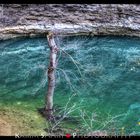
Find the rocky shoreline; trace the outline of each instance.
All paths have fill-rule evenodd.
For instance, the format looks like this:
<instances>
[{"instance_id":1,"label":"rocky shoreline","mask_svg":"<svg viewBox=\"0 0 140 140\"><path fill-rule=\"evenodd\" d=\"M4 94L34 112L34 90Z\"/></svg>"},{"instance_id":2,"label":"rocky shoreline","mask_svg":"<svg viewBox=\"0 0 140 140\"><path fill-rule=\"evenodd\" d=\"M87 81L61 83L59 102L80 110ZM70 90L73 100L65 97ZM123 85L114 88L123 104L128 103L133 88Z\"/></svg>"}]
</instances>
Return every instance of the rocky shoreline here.
<instances>
[{"instance_id":1,"label":"rocky shoreline","mask_svg":"<svg viewBox=\"0 0 140 140\"><path fill-rule=\"evenodd\" d=\"M0 29L0 40L5 40L7 39L28 36L44 36L50 31L54 32L59 35L79 35L83 34L88 35L122 35L135 36L140 37L140 5L128 4L121 4L123 5L117 4L41 4L22 4L24 5L18 4L1 4Z\"/></svg>"}]
</instances>

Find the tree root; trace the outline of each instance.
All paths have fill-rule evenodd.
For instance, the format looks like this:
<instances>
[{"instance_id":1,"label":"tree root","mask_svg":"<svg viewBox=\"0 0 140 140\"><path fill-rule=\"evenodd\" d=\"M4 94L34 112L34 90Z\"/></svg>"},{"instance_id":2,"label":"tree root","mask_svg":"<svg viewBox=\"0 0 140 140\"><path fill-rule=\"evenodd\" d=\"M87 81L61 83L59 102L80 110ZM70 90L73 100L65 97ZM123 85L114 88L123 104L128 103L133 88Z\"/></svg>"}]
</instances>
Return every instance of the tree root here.
<instances>
[{"instance_id":1,"label":"tree root","mask_svg":"<svg viewBox=\"0 0 140 140\"><path fill-rule=\"evenodd\" d=\"M63 117L62 115L56 116L54 114L55 110L53 110L55 109L51 110L51 114L50 115L50 110L46 110L45 108L39 108L38 111L46 120L53 122L55 122L59 120Z\"/></svg>"}]
</instances>

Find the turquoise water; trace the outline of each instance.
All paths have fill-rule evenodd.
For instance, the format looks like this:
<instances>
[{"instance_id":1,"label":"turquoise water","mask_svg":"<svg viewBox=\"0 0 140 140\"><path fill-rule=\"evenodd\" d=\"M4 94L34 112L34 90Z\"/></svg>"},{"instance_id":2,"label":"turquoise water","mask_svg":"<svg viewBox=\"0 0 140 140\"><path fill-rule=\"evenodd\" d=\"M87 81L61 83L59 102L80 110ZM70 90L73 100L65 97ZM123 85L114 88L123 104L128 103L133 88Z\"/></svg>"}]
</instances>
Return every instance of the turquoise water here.
<instances>
[{"instance_id":1,"label":"turquoise water","mask_svg":"<svg viewBox=\"0 0 140 140\"><path fill-rule=\"evenodd\" d=\"M56 38L56 41L61 50L58 56L58 67L56 73L56 78L57 76L54 102L55 106L59 106L62 110L66 109L68 111L73 110L69 115L78 120L77 123L73 122L65 122L65 126L72 127L88 132L93 130L106 130L110 132L129 135L140 135L140 124L139 126L140 118L140 42L139 38L125 37L114 37L110 36L98 37L78 36L76 37L63 37ZM47 87L47 68L49 56L49 49L45 38L24 39L4 41L0 43L0 101L6 104L8 102L25 101L30 103L28 104L34 104L40 102L41 106L45 106L43 102Z\"/></svg>"}]
</instances>

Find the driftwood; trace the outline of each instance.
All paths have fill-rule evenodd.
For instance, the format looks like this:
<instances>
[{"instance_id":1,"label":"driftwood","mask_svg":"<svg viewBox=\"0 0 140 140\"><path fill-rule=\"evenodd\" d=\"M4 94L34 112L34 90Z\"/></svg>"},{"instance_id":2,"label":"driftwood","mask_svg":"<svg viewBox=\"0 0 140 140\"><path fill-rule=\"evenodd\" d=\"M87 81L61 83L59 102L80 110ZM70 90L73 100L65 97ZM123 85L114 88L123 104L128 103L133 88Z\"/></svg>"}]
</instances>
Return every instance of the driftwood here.
<instances>
[{"instance_id":1,"label":"driftwood","mask_svg":"<svg viewBox=\"0 0 140 140\"><path fill-rule=\"evenodd\" d=\"M53 33L49 33L47 36L48 43L50 50L50 55L48 71L48 87L46 97L46 104L45 108L46 116L48 120L53 119L53 98L55 86L55 80L56 82L55 73L57 65L57 56L58 48L55 42Z\"/></svg>"}]
</instances>

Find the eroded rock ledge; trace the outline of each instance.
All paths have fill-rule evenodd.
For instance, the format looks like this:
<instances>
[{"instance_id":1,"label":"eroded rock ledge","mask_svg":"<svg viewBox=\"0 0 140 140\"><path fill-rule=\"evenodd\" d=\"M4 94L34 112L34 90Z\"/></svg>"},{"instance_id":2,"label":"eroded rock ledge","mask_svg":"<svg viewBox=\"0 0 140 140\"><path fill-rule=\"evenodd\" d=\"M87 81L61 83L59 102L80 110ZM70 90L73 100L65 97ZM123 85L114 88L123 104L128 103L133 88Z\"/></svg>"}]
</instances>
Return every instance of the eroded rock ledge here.
<instances>
[{"instance_id":1,"label":"eroded rock ledge","mask_svg":"<svg viewBox=\"0 0 140 140\"><path fill-rule=\"evenodd\" d=\"M102 35L123 35L136 36L140 37L140 5L131 5L125 4L121 5L113 4L75 4L43 4L39 5L35 4L5 4L1 5L0 28L0 40L3 40L17 37L28 36L45 35L48 31L52 31L57 33L61 35L72 35L81 34Z\"/></svg>"}]
</instances>

